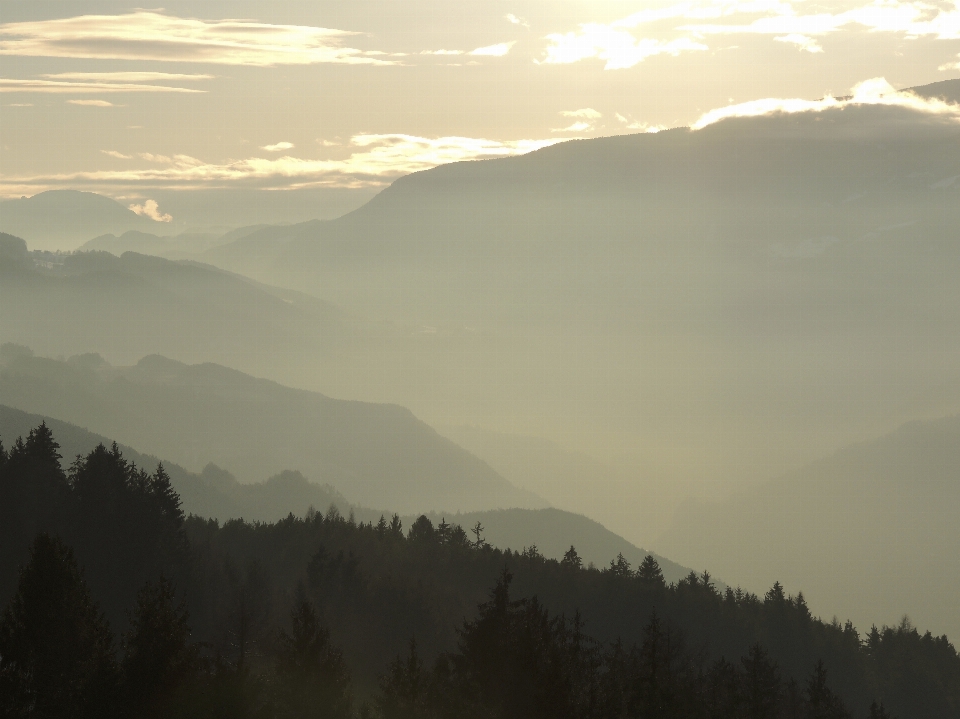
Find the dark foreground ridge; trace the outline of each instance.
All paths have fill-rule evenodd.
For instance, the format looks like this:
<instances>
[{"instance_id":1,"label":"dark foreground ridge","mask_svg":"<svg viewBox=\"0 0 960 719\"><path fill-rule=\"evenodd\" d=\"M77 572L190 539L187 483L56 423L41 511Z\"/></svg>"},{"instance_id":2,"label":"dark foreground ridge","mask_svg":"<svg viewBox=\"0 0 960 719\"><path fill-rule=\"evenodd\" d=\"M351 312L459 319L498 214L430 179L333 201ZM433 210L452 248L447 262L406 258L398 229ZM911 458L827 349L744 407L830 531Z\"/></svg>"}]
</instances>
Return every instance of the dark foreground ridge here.
<instances>
[{"instance_id":1,"label":"dark foreground ridge","mask_svg":"<svg viewBox=\"0 0 960 719\"><path fill-rule=\"evenodd\" d=\"M778 583L762 598L737 590L717 591L707 571L668 585L652 556L635 571L621 556L602 570L584 568L573 547L562 561L547 560L535 549L504 551L485 542L482 525L466 529L421 517L406 531L399 517L363 524L332 510L270 523L226 522L184 516L163 466L150 473L127 462L117 448L98 447L63 472L53 433L43 424L0 455L0 600L6 607L0 620L0 700L4 716L79 717L562 717L903 717L960 717L960 658L947 638L921 634L907 622L861 634L851 625L812 618L801 594L789 597Z\"/></svg>"}]
</instances>

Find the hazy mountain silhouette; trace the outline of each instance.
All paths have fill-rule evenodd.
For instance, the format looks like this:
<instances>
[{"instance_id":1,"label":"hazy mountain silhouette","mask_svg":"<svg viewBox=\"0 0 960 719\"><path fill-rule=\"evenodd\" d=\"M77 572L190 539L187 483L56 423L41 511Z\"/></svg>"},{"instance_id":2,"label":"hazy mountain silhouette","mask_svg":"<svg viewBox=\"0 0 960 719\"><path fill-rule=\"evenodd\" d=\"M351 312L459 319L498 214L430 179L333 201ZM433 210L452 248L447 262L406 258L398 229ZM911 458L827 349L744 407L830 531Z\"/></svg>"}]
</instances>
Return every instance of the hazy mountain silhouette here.
<instances>
[{"instance_id":1,"label":"hazy mountain silhouette","mask_svg":"<svg viewBox=\"0 0 960 719\"><path fill-rule=\"evenodd\" d=\"M482 536L494 546L517 549L534 548L547 558L562 559L572 544L585 565L591 563L602 569L620 554L636 569L649 552L634 545L601 524L579 513L554 508L534 509L515 508L445 515L434 512L427 515L436 527L443 521L470 529L479 521L484 529ZM678 581L688 575L691 570L653 552L668 583ZM404 517L405 527L416 517ZM726 587L722 582L715 582L721 591ZM363 514L358 510L358 518Z\"/></svg>"},{"instance_id":2,"label":"hazy mountain silhouette","mask_svg":"<svg viewBox=\"0 0 960 719\"><path fill-rule=\"evenodd\" d=\"M109 233L119 234L131 230L159 233L171 231L164 224L135 213L113 199L95 193L70 190L49 190L29 197L0 202L0 230L23 238L33 245L40 244L46 247L72 248L93 237Z\"/></svg>"},{"instance_id":3,"label":"hazy mountain silhouette","mask_svg":"<svg viewBox=\"0 0 960 719\"><path fill-rule=\"evenodd\" d=\"M381 514L391 515L392 508L373 509L352 504L332 487L308 481L297 471L285 470L264 481L241 484L231 473L210 463L199 473L191 472L178 464L163 458L164 466L182 500L185 512L224 521L235 518L267 522L276 521L292 513L301 517L312 507L324 513L333 503L345 517L352 513L358 521L377 522ZM605 566L620 553L636 567L647 553L598 523L580 514L553 509L528 510L504 509L459 514L427 515L438 525L443 519L469 528L479 521L484 528L483 538L494 546L519 549L535 546L545 557L559 559L574 544L584 562ZM85 456L100 443L110 446L111 438L45 415L33 414L0 404L0 439L8 448L17 437L26 436L31 429L45 422L60 445L65 469L77 455ZM126 445L120 445L124 458L152 472L162 458L142 453ZM691 570L655 554L667 582L678 581ZM404 528L411 527L418 514L405 514L402 518Z\"/></svg>"},{"instance_id":4,"label":"hazy mountain silhouette","mask_svg":"<svg viewBox=\"0 0 960 719\"><path fill-rule=\"evenodd\" d=\"M187 361L218 361L253 371L272 369L273 378L290 378L293 372L335 354L342 336L349 331L365 331L361 323L348 324L345 314L333 305L293 291L268 287L215 268L187 262L176 262L130 252L119 258L103 251L63 255L27 251L22 239L0 234L0 334L4 341L19 342L51 355L99 352L118 362L132 363L146 354L163 352Z\"/></svg>"},{"instance_id":5,"label":"hazy mountain silhouette","mask_svg":"<svg viewBox=\"0 0 960 719\"><path fill-rule=\"evenodd\" d=\"M794 468L852 442L879 435L908 420L960 411L960 367L956 365L960 262L960 127L950 119L901 107L858 105L820 112L732 118L706 127L566 142L521 157L454 163L400 178L363 207L336 220L263 229L204 254L207 261L272 283L308 291L371 316L424 327L423 340L391 343L416 381L383 383L384 395L443 425L471 423L563 438L595 455L635 452L637 467L654 467L642 480L710 495ZM946 97L957 82L923 90ZM443 417L453 392L459 403Z\"/></svg>"},{"instance_id":6,"label":"hazy mountain silhouette","mask_svg":"<svg viewBox=\"0 0 960 719\"><path fill-rule=\"evenodd\" d=\"M657 542L659 550L689 564L709 566L728 580L760 588L774 576L792 591L803 588L814 612L829 612L853 619L858 626L895 621L904 614L937 633L960 634L960 481L960 416L910 423L878 440L854 445L799 471L718 503L689 502L677 511L672 526Z\"/></svg>"},{"instance_id":7,"label":"hazy mountain silhouette","mask_svg":"<svg viewBox=\"0 0 960 719\"><path fill-rule=\"evenodd\" d=\"M354 502L371 506L388 506L400 512L546 506L546 502L529 492L515 488L480 459L438 434L403 407L337 400L320 394L292 389L214 364L187 365L153 354L131 367L111 367L98 355L84 355L61 361L33 357L21 347L5 345L0 373L0 402L27 411L60 417L194 469L212 461L248 483L294 467L312 479L333 485Z\"/></svg>"},{"instance_id":8,"label":"hazy mountain silhouette","mask_svg":"<svg viewBox=\"0 0 960 719\"><path fill-rule=\"evenodd\" d=\"M555 442L537 437L497 432L476 427L438 427L440 432L485 461L511 483L545 498L554 507L584 514L596 519L616 532L650 542L669 526L671 516L666 512L658 494L643 494L650 491L648 484L637 480L640 473L616 462L616 458L608 457L603 461L582 452L570 450Z\"/></svg>"},{"instance_id":9,"label":"hazy mountain silhouette","mask_svg":"<svg viewBox=\"0 0 960 719\"><path fill-rule=\"evenodd\" d=\"M119 257L127 252L150 255L176 260L195 259L204 252L224 244L233 243L268 226L263 224L239 228L225 233L208 233L186 232L171 236L163 236L135 230L129 230L118 236L113 234L104 234L89 240L77 249L82 252L97 251L105 251Z\"/></svg>"}]
</instances>

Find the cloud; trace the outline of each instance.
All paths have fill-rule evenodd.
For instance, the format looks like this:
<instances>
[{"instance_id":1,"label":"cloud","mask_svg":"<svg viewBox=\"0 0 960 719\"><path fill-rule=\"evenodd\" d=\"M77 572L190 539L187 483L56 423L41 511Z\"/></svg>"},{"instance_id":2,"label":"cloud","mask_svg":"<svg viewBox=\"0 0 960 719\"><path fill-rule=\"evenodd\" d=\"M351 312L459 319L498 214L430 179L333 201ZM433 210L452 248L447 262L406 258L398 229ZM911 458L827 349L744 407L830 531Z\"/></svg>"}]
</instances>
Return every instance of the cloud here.
<instances>
[{"instance_id":1,"label":"cloud","mask_svg":"<svg viewBox=\"0 0 960 719\"><path fill-rule=\"evenodd\" d=\"M488 56L501 57L507 55L512 47L515 43L515 41L510 41L488 46L477 48L467 54L474 56Z\"/></svg>"},{"instance_id":2,"label":"cloud","mask_svg":"<svg viewBox=\"0 0 960 719\"><path fill-rule=\"evenodd\" d=\"M956 70L960 70L960 61L955 63L947 63L940 66L938 68L939 71ZM960 57L960 55L957 56Z\"/></svg>"},{"instance_id":3,"label":"cloud","mask_svg":"<svg viewBox=\"0 0 960 719\"><path fill-rule=\"evenodd\" d=\"M129 209L138 215L147 217L157 222L171 222L173 218L170 214L160 213L157 202L151 199L147 199L142 205L134 204L129 205Z\"/></svg>"},{"instance_id":4,"label":"cloud","mask_svg":"<svg viewBox=\"0 0 960 719\"><path fill-rule=\"evenodd\" d=\"M767 98L715 109L703 115L690 129L698 130L731 117L752 117L791 113L818 112L850 106L869 104L901 107L928 114L943 116L960 123L960 105L947 103L937 99L927 99L908 92L899 92L883 78L874 78L855 85L849 98L839 99L828 96L820 100L813 101L798 99Z\"/></svg>"},{"instance_id":5,"label":"cloud","mask_svg":"<svg viewBox=\"0 0 960 719\"><path fill-rule=\"evenodd\" d=\"M101 150L102 153L117 159L122 159L126 160L133 159L133 156L129 155L125 155L117 151L111 150Z\"/></svg>"},{"instance_id":6,"label":"cloud","mask_svg":"<svg viewBox=\"0 0 960 719\"><path fill-rule=\"evenodd\" d=\"M106 83L138 83L158 81L198 81L214 79L215 75L203 74L190 74L144 71L120 71L116 72L70 72L51 74L44 74L40 76L53 80L79 80Z\"/></svg>"},{"instance_id":7,"label":"cloud","mask_svg":"<svg viewBox=\"0 0 960 719\"><path fill-rule=\"evenodd\" d=\"M774 40L796 44L802 50L813 53L824 52L816 37L838 32L898 33L909 39L928 37L943 40L960 40L960 3L954 0L936 4L922 1L876 0L862 4L841 0L848 8L837 12L825 11L823 4L812 6L797 0L700 0L647 9L609 23L583 23L576 31L549 34L543 62L550 64L572 63L592 58L606 60L605 70L630 68L649 57L665 54L676 55L687 52L707 50L705 38L716 35L754 34L772 36ZM804 13L807 7L815 8L814 12Z\"/></svg>"},{"instance_id":8,"label":"cloud","mask_svg":"<svg viewBox=\"0 0 960 719\"><path fill-rule=\"evenodd\" d=\"M591 123L581 121L572 124L565 128L556 128L551 130L551 132L581 132L592 129Z\"/></svg>"},{"instance_id":9,"label":"cloud","mask_svg":"<svg viewBox=\"0 0 960 719\"><path fill-rule=\"evenodd\" d=\"M591 119L597 119L602 117L601 113L591 108L583 108L578 110L568 111L560 111L561 116L569 117Z\"/></svg>"},{"instance_id":10,"label":"cloud","mask_svg":"<svg viewBox=\"0 0 960 719\"><path fill-rule=\"evenodd\" d=\"M618 122L622 123L626 129L634 130L654 134L667 128L662 125L651 125L645 122L632 120L616 112L615 117Z\"/></svg>"},{"instance_id":11,"label":"cloud","mask_svg":"<svg viewBox=\"0 0 960 719\"><path fill-rule=\"evenodd\" d=\"M90 100L79 99L66 100L68 104L80 105L81 106L104 107L117 107L113 103L103 100L90 99Z\"/></svg>"},{"instance_id":12,"label":"cloud","mask_svg":"<svg viewBox=\"0 0 960 719\"><path fill-rule=\"evenodd\" d=\"M86 15L56 19L0 24L0 55L194 62L252 66L305 65L323 63L389 65L397 63L340 44L345 39L358 33L310 26L268 24L246 20L206 21L194 18L182 18L151 11L139 11L121 15Z\"/></svg>"},{"instance_id":13,"label":"cloud","mask_svg":"<svg viewBox=\"0 0 960 719\"><path fill-rule=\"evenodd\" d=\"M4 176L0 182L0 196L18 196L58 187L112 189L124 192L153 189L196 189L220 187L244 186L278 190L312 187L333 187L350 188L383 186L400 176L453 162L524 154L556 143L558 139L503 141L461 137L426 138L400 134L364 134L351 137L349 155L341 159L322 160L291 157L265 158L256 157L219 163L210 163L185 155L166 156L140 152L139 157L150 160L158 166L123 170L104 170L67 174L27 177Z\"/></svg>"},{"instance_id":14,"label":"cloud","mask_svg":"<svg viewBox=\"0 0 960 719\"><path fill-rule=\"evenodd\" d=\"M451 50L439 49L441 50L430 51L426 50L421 52L420 54L427 55L437 55L441 56L454 55L460 55L464 54L464 51L458 50Z\"/></svg>"},{"instance_id":15,"label":"cloud","mask_svg":"<svg viewBox=\"0 0 960 719\"><path fill-rule=\"evenodd\" d=\"M753 14L762 16L746 24L733 24L715 23L686 26L681 29L701 34L742 34L746 33L780 35L800 34L805 35L823 35L844 30L864 29L870 32L900 33L911 39L928 36L943 40L960 40L960 6L955 3L945 3L939 6L918 1L905 3L898 0L876 0L836 13L820 12L808 14L797 13L794 5L788 2L770 2L753 9L750 3L730 3L730 9L726 14Z\"/></svg>"},{"instance_id":16,"label":"cloud","mask_svg":"<svg viewBox=\"0 0 960 719\"><path fill-rule=\"evenodd\" d=\"M268 145L261 147L261 149L271 152L277 152L285 150L291 149L295 146L291 143L286 141Z\"/></svg>"},{"instance_id":17,"label":"cloud","mask_svg":"<svg viewBox=\"0 0 960 719\"><path fill-rule=\"evenodd\" d=\"M794 33L782 36L777 36L773 38L776 41L794 44L798 46L798 49L812 53L823 53L823 49L817 40L805 35Z\"/></svg>"},{"instance_id":18,"label":"cloud","mask_svg":"<svg viewBox=\"0 0 960 719\"><path fill-rule=\"evenodd\" d=\"M512 24L523 26L529 28L530 24L526 20L515 15L511 13L509 13L504 16L506 20Z\"/></svg>"},{"instance_id":19,"label":"cloud","mask_svg":"<svg viewBox=\"0 0 960 719\"><path fill-rule=\"evenodd\" d=\"M170 93L202 93L206 91L197 89L132 83L97 82L82 82L30 79L16 79L2 78L0 82L0 92L77 93L157 92Z\"/></svg>"},{"instance_id":20,"label":"cloud","mask_svg":"<svg viewBox=\"0 0 960 719\"><path fill-rule=\"evenodd\" d=\"M33 103L10 103L5 106L12 107L33 107Z\"/></svg>"},{"instance_id":21,"label":"cloud","mask_svg":"<svg viewBox=\"0 0 960 719\"><path fill-rule=\"evenodd\" d=\"M591 58L595 58L606 61L605 69L609 70L630 68L650 57L663 54L676 56L683 52L703 51L708 49L706 45L686 37L665 41L649 38L636 39L629 31L612 26L589 23L581 26L580 31L563 34L553 34L546 36L550 43L546 50L545 64L568 64Z\"/></svg>"}]
</instances>

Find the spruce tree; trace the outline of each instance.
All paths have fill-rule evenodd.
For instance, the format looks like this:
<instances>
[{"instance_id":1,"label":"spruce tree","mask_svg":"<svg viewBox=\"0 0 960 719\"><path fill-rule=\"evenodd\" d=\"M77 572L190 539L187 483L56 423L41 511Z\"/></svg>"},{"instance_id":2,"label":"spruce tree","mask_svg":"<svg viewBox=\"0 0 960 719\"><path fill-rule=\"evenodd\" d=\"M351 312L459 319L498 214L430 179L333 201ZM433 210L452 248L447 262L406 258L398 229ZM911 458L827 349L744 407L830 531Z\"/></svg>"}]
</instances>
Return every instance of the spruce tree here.
<instances>
[{"instance_id":1,"label":"spruce tree","mask_svg":"<svg viewBox=\"0 0 960 719\"><path fill-rule=\"evenodd\" d=\"M351 698L347 668L340 651L331 644L328 630L321 625L318 615L302 586L298 588L298 600L291 613L291 632L280 631L277 661L278 689L277 703L279 716L294 719L345 719L351 716Z\"/></svg>"},{"instance_id":2,"label":"spruce tree","mask_svg":"<svg viewBox=\"0 0 960 719\"><path fill-rule=\"evenodd\" d=\"M184 602L175 603L175 592L171 583L161 576L157 583L147 583L138 593L136 607L131 618L131 628L125 640L125 654L122 665L127 702L135 714L162 713L165 704L179 687L191 680L200 668L198 648L189 643L188 613Z\"/></svg>"},{"instance_id":3,"label":"spruce tree","mask_svg":"<svg viewBox=\"0 0 960 719\"><path fill-rule=\"evenodd\" d=\"M664 580L662 571L657 561L653 556L648 554L644 559L638 568L636 574L639 580L646 586L664 586Z\"/></svg>"},{"instance_id":4,"label":"spruce tree","mask_svg":"<svg viewBox=\"0 0 960 719\"><path fill-rule=\"evenodd\" d=\"M72 551L56 538L41 533L33 543L28 564L21 571L17 591L0 622L0 674L4 690L0 701L5 712L11 716L29 716L49 718L102 716L111 712L117 697L118 684L112 637L106 621L93 602Z\"/></svg>"}]
</instances>

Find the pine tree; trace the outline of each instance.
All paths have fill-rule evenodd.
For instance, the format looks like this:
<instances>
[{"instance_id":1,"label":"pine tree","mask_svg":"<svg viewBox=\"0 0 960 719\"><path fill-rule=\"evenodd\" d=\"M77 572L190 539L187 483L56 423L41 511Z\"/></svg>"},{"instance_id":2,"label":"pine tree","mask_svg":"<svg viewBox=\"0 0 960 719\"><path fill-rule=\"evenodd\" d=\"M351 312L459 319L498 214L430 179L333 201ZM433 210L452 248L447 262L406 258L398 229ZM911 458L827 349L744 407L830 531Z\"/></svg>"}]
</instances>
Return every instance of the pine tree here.
<instances>
[{"instance_id":1,"label":"pine tree","mask_svg":"<svg viewBox=\"0 0 960 719\"><path fill-rule=\"evenodd\" d=\"M117 674L111 634L104 618L92 601L72 551L57 539L41 533L32 545L29 563L21 571L17 591L0 622L0 672L5 690L0 705L11 716L29 716L57 718L98 716L109 711L117 699Z\"/></svg>"},{"instance_id":2,"label":"pine tree","mask_svg":"<svg viewBox=\"0 0 960 719\"><path fill-rule=\"evenodd\" d=\"M808 682L806 692L810 719L848 719L850 716L840 698L834 694L827 684L827 673L822 661L818 661Z\"/></svg>"},{"instance_id":3,"label":"pine tree","mask_svg":"<svg viewBox=\"0 0 960 719\"><path fill-rule=\"evenodd\" d=\"M871 703L869 716L868 719L894 719L885 708L882 702L878 703L875 701Z\"/></svg>"},{"instance_id":4,"label":"pine tree","mask_svg":"<svg viewBox=\"0 0 960 719\"><path fill-rule=\"evenodd\" d=\"M429 716L431 710L430 675L424 668L423 663L418 654L415 640L411 638L408 655L405 659L398 654L391 664L387 674L381 679L380 690L375 703L381 719L423 719Z\"/></svg>"},{"instance_id":5,"label":"pine tree","mask_svg":"<svg viewBox=\"0 0 960 719\"><path fill-rule=\"evenodd\" d=\"M632 574L630 564L620 552L618 554L615 560L611 560L608 571L614 576L621 577L630 577Z\"/></svg>"},{"instance_id":6,"label":"pine tree","mask_svg":"<svg viewBox=\"0 0 960 719\"><path fill-rule=\"evenodd\" d=\"M639 580L646 586L654 587L655 586L663 587L665 583L662 571L657 561L653 556L648 554L644 559L638 568L636 573Z\"/></svg>"},{"instance_id":7,"label":"pine tree","mask_svg":"<svg viewBox=\"0 0 960 719\"><path fill-rule=\"evenodd\" d=\"M408 539L414 542L433 542L436 538L436 534L432 522L424 515L420 515L410 528L408 535Z\"/></svg>"},{"instance_id":8,"label":"pine tree","mask_svg":"<svg viewBox=\"0 0 960 719\"><path fill-rule=\"evenodd\" d=\"M776 719L780 695L780 677L777 665L770 660L765 650L757 643L750 648L748 655L741 660L744 674L744 693L746 716L750 719Z\"/></svg>"},{"instance_id":9,"label":"pine tree","mask_svg":"<svg viewBox=\"0 0 960 719\"><path fill-rule=\"evenodd\" d=\"M560 562L561 566L570 569L580 569L582 566L582 561L573 545L571 545Z\"/></svg>"},{"instance_id":10,"label":"pine tree","mask_svg":"<svg viewBox=\"0 0 960 719\"><path fill-rule=\"evenodd\" d=\"M188 614L184 603L175 604L175 592L171 583L161 576L158 582L146 584L138 593L136 608L131 618L131 628L126 638L125 647L126 652L122 664L127 701L136 714L162 714L162 707L178 688L190 680L200 669L198 647L189 643Z\"/></svg>"},{"instance_id":11,"label":"pine tree","mask_svg":"<svg viewBox=\"0 0 960 719\"><path fill-rule=\"evenodd\" d=\"M348 672L340 651L331 645L329 633L321 624L317 612L306 596L305 590L300 585L296 604L291 613L291 633L281 630L277 660L279 716L300 719L345 719L352 716Z\"/></svg>"}]
</instances>

